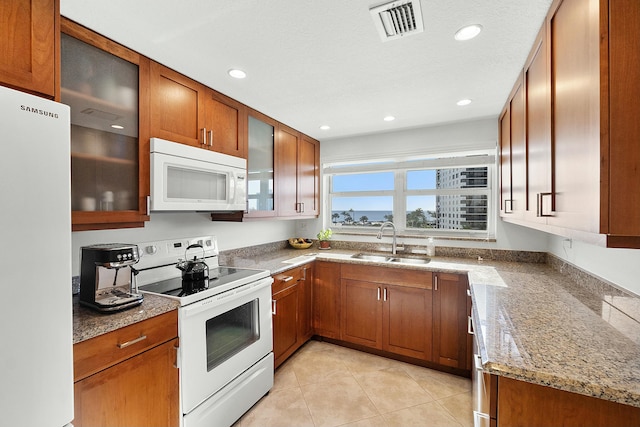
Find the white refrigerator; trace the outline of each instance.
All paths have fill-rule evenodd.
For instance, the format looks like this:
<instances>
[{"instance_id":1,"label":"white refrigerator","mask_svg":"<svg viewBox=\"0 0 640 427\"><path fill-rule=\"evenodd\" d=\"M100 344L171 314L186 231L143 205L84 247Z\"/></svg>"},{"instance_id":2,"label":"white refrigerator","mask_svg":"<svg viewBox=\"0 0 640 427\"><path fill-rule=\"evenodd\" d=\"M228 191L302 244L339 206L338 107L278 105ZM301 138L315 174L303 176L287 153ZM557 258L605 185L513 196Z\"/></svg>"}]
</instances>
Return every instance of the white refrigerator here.
<instances>
[{"instance_id":1,"label":"white refrigerator","mask_svg":"<svg viewBox=\"0 0 640 427\"><path fill-rule=\"evenodd\" d=\"M6 426L43 427L62 427L73 421L72 301L71 276L70 149L70 115L68 106L0 86L0 424Z\"/></svg>"}]
</instances>

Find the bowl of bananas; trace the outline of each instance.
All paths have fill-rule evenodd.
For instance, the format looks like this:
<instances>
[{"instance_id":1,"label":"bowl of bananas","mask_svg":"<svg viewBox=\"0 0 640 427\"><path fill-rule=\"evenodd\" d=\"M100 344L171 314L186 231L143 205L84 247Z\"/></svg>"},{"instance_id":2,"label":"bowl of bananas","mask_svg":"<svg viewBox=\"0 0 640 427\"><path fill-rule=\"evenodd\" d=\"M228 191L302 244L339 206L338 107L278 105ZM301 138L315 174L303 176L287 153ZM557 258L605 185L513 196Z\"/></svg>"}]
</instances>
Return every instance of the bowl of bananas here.
<instances>
[{"instance_id":1,"label":"bowl of bananas","mask_svg":"<svg viewBox=\"0 0 640 427\"><path fill-rule=\"evenodd\" d=\"M300 238L289 238L288 241L289 245L297 249L305 249L309 248L312 244L314 242L310 239Z\"/></svg>"}]
</instances>

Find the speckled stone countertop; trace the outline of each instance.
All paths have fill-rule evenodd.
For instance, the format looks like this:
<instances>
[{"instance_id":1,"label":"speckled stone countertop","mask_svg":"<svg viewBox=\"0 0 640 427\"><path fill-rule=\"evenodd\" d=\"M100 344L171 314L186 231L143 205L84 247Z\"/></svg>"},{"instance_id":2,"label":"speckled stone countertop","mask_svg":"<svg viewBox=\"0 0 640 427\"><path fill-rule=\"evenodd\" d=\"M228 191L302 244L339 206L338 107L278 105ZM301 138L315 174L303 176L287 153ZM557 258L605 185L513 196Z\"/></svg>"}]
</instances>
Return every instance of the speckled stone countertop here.
<instances>
[{"instance_id":1,"label":"speckled stone countertop","mask_svg":"<svg viewBox=\"0 0 640 427\"><path fill-rule=\"evenodd\" d=\"M498 375L630 405L640 408L640 299L608 285L595 292L583 283L585 276L573 276L554 267L553 262L524 262L504 261L467 259L437 256L428 264L421 266L401 264L393 264L394 268L422 269L447 272L468 273L474 309L472 316L484 370ZM279 248L267 252L257 253L238 251L221 255L221 264L243 267L268 269L274 274L315 259L341 262L358 263L365 262L349 258L356 251L348 248L320 251L316 248L304 250ZM390 266L389 263L369 262L374 265Z\"/></svg>"},{"instance_id":2,"label":"speckled stone countertop","mask_svg":"<svg viewBox=\"0 0 640 427\"><path fill-rule=\"evenodd\" d=\"M80 305L78 296L73 297L73 340L74 344L150 318L178 308L180 302L170 299L145 293L143 302L139 306L111 314L103 314L89 308Z\"/></svg>"}]
</instances>

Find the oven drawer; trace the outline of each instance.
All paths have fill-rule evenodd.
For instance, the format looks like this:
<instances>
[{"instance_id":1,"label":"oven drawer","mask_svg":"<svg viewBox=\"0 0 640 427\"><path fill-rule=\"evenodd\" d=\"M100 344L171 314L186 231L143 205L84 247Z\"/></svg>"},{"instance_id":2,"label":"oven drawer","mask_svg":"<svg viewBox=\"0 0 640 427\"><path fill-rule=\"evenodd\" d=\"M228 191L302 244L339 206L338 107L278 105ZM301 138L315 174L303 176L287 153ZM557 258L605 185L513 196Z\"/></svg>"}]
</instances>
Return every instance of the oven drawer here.
<instances>
[{"instance_id":1,"label":"oven drawer","mask_svg":"<svg viewBox=\"0 0 640 427\"><path fill-rule=\"evenodd\" d=\"M96 337L73 345L74 361L74 382L78 381L147 350L178 337L177 310L174 310Z\"/></svg>"}]
</instances>

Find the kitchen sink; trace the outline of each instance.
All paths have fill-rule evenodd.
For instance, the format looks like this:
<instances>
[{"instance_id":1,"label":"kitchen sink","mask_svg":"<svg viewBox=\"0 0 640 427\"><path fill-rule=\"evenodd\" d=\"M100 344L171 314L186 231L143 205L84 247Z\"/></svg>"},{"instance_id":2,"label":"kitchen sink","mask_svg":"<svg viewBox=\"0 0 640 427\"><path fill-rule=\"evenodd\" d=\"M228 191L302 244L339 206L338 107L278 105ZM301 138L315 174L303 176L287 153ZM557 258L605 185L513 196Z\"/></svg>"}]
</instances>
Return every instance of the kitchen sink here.
<instances>
[{"instance_id":1,"label":"kitchen sink","mask_svg":"<svg viewBox=\"0 0 640 427\"><path fill-rule=\"evenodd\" d=\"M418 265L421 264L426 264L430 262L430 258L411 258L395 257L390 259L389 258L389 262L395 263L414 264Z\"/></svg>"},{"instance_id":2,"label":"kitchen sink","mask_svg":"<svg viewBox=\"0 0 640 427\"><path fill-rule=\"evenodd\" d=\"M381 255L361 253L356 254L351 256L351 258L363 260L367 261L382 262L398 263L419 265L422 264L426 264L430 262L430 258L417 258L401 257Z\"/></svg>"},{"instance_id":3,"label":"kitchen sink","mask_svg":"<svg viewBox=\"0 0 640 427\"><path fill-rule=\"evenodd\" d=\"M392 258L391 257L383 255L368 254L362 253L358 253L353 255L352 254L351 258L364 260L368 261L383 262L385 262Z\"/></svg>"}]
</instances>

